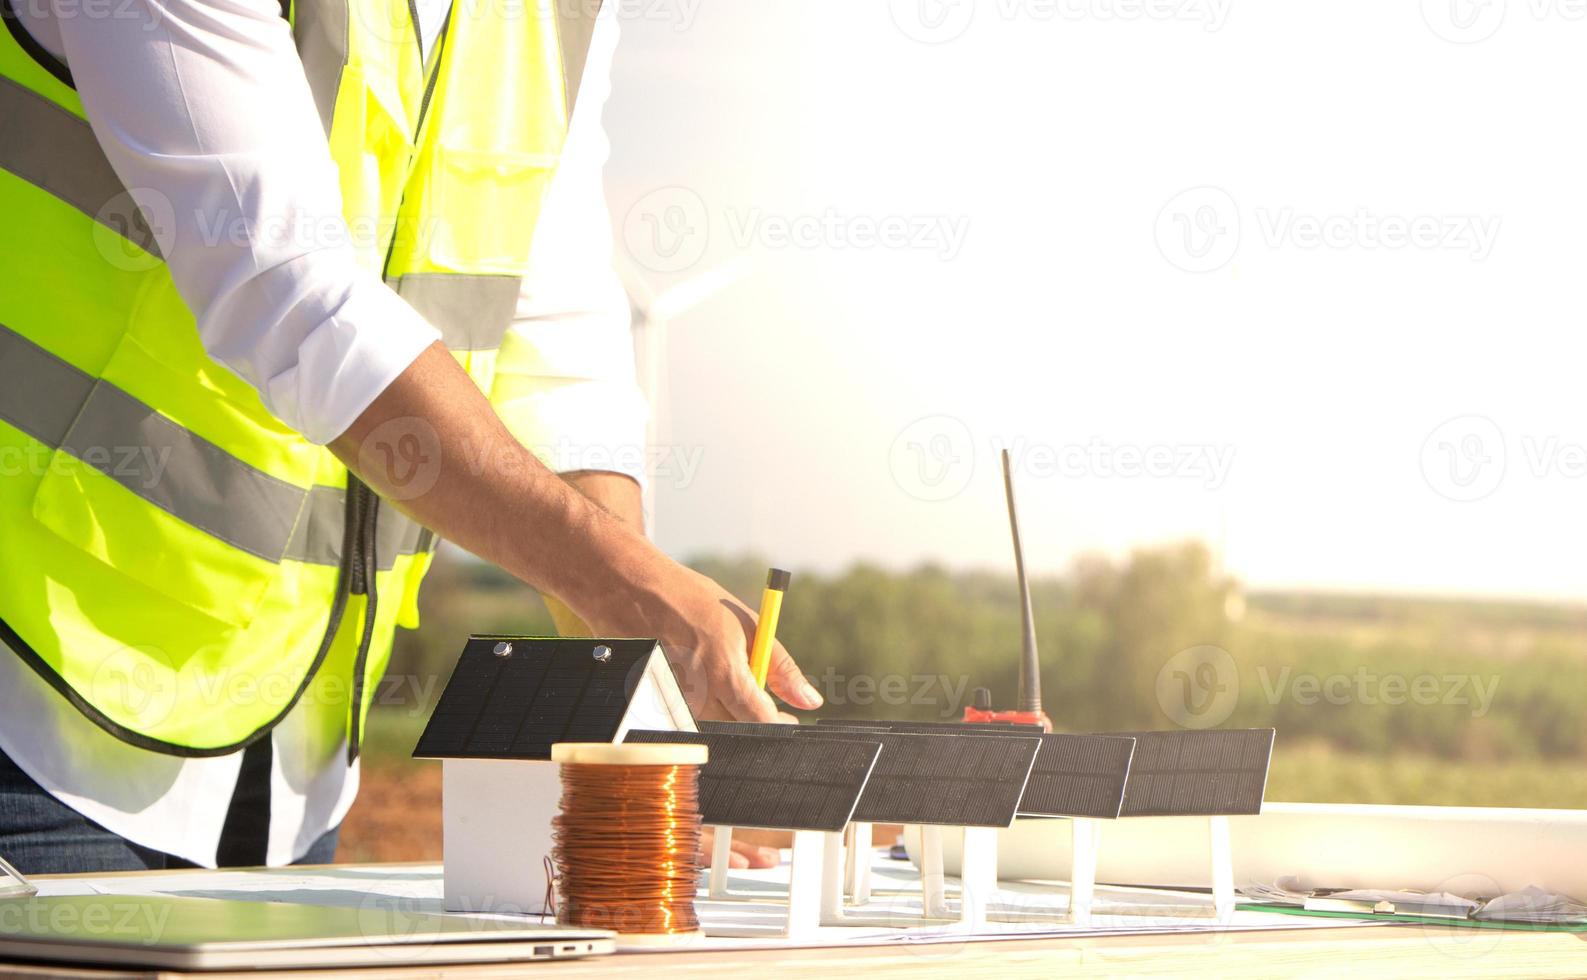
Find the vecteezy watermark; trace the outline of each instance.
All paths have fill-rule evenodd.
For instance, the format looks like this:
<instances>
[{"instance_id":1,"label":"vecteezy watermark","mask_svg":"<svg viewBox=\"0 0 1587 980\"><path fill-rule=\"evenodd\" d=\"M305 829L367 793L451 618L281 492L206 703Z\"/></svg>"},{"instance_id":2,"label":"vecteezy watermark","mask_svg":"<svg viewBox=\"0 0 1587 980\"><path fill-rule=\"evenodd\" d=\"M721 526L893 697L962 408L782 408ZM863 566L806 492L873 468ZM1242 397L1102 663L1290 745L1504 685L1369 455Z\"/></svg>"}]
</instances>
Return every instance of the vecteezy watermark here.
<instances>
[{"instance_id":1,"label":"vecteezy watermark","mask_svg":"<svg viewBox=\"0 0 1587 980\"><path fill-rule=\"evenodd\" d=\"M1491 417L1477 415L1463 415L1446 420L1432 429L1422 443L1419 458L1422 474L1430 488L1443 497L1458 502L1478 501L1494 493L1513 470L1535 480L1555 479L1587 480L1587 443L1565 439L1556 433L1544 434L1524 433L1508 435ZM1523 465L1517 471L1509 464L1517 458ZM1511 446L1519 446L1519 454L1512 454Z\"/></svg>"},{"instance_id":2,"label":"vecteezy watermark","mask_svg":"<svg viewBox=\"0 0 1587 980\"><path fill-rule=\"evenodd\" d=\"M704 461L705 448L701 445L663 444L648 445L630 444L604 445L577 443L560 436L554 443L530 445L531 451L549 468L560 473L583 471L604 471L635 475L642 471L654 486L666 485L679 490L691 487ZM477 453L470 458L470 467L478 476L485 468L483 454Z\"/></svg>"},{"instance_id":3,"label":"vecteezy watermark","mask_svg":"<svg viewBox=\"0 0 1587 980\"><path fill-rule=\"evenodd\" d=\"M1377 706L1453 706L1470 708L1473 719L1487 716L1500 684L1500 676L1454 673L1417 673L1375 672L1363 665L1350 672L1315 673L1295 670L1287 665L1276 669L1260 664L1254 672L1262 699L1269 707L1288 700L1305 707L1318 704ZM1170 721L1186 729L1212 728L1228 720L1238 705L1243 689L1241 672L1229 651L1214 645L1200 645L1176 652L1158 671L1155 688L1158 704Z\"/></svg>"},{"instance_id":4,"label":"vecteezy watermark","mask_svg":"<svg viewBox=\"0 0 1587 980\"><path fill-rule=\"evenodd\" d=\"M585 444L562 437L553 442L525 447L515 442L492 447L484 444L458 446L449 459L443 453L438 434L426 418L402 417L385 421L369 433L360 444L361 471L379 476L383 495L395 501L413 500L433 490L446 465L454 465L473 476L519 472L532 465L531 457L554 472L605 471L637 475L643 472L652 482L686 490L694 482L703 461L704 446L694 445Z\"/></svg>"},{"instance_id":5,"label":"vecteezy watermark","mask_svg":"<svg viewBox=\"0 0 1587 980\"><path fill-rule=\"evenodd\" d=\"M1182 650L1165 662L1156 679L1156 694L1159 705L1172 723L1188 729L1202 729L1218 726L1229 718L1238 703L1240 684L1238 668L1229 651L1214 645L1201 645Z\"/></svg>"},{"instance_id":6,"label":"vecteezy watermark","mask_svg":"<svg viewBox=\"0 0 1587 980\"><path fill-rule=\"evenodd\" d=\"M1471 261L1484 261L1496 245L1502 221L1501 216L1459 213L1401 215L1358 208L1348 213L1312 214L1287 206L1257 206L1245 211L1226 189L1208 185L1188 189L1171 197L1157 213L1153 234L1159 251L1167 261L1186 272L1207 273L1224 267L1239 253L1247 228L1255 228L1260 244L1270 251L1335 249L1440 251L1465 256Z\"/></svg>"},{"instance_id":7,"label":"vecteezy watermark","mask_svg":"<svg viewBox=\"0 0 1587 980\"><path fill-rule=\"evenodd\" d=\"M1362 665L1350 673L1337 672L1324 675L1295 671L1287 665L1274 671L1262 665L1255 671L1267 704L1277 704L1286 699L1304 706L1326 703L1332 705L1398 706L1405 705L1470 707L1473 719L1487 716L1500 683L1499 675L1421 673L1413 675L1372 672Z\"/></svg>"},{"instance_id":8,"label":"vecteezy watermark","mask_svg":"<svg viewBox=\"0 0 1587 980\"><path fill-rule=\"evenodd\" d=\"M597 18L670 26L676 34L691 30L702 0L529 0L453 0L453 23L468 23L503 30L522 30L525 23L537 24L541 32L555 32L558 24L594 24ZM350 4L349 11L363 34L385 43L414 45L418 43L413 19L408 7L402 4ZM159 8L161 4L139 4ZM29 0L37 4L45 0Z\"/></svg>"},{"instance_id":9,"label":"vecteezy watermark","mask_svg":"<svg viewBox=\"0 0 1587 980\"><path fill-rule=\"evenodd\" d=\"M374 428L361 442L359 447L360 473L380 475L382 495L393 501L410 501L429 493L440 478L444 459L438 434L432 425L423 417L405 416L387 420Z\"/></svg>"},{"instance_id":10,"label":"vecteezy watermark","mask_svg":"<svg viewBox=\"0 0 1587 980\"><path fill-rule=\"evenodd\" d=\"M172 452L171 446L129 445L71 445L58 451L46 445L31 442L25 446L0 446L0 479L25 476L72 475L77 466L86 465L114 479L125 487L146 490L159 486L167 470Z\"/></svg>"},{"instance_id":11,"label":"vecteezy watermark","mask_svg":"<svg viewBox=\"0 0 1587 980\"><path fill-rule=\"evenodd\" d=\"M1227 479L1235 458L1233 445L1191 443L1113 444L1093 437L1085 443L1049 444L1019 439L993 448L1008 450L1012 467L1018 472L1039 479L1057 477L1142 478L1195 480L1211 491L1219 489Z\"/></svg>"},{"instance_id":12,"label":"vecteezy watermark","mask_svg":"<svg viewBox=\"0 0 1587 980\"><path fill-rule=\"evenodd\" d=\"M888 453L889 467L895 483L909 495L925 501L940 501L955 497L967 487L974 472L975 460L974 438L969 428L962 420L946 415L933 415L918 419L906 426L895 436Z\"/></svg>"},{"instance_id":13,"label":"vecteezy watermark","mask_svg":"<svg viewBox=\"0 0 1587 980\"><path fill-rule=\"evenodd\" d=\"M1212 491L1221 488L1230 474L1236 453L1233 445L1212 443L1116 443L1094 437L1082 442L1039 442L1024 438L1006 439L994 437L986 440L986 450L994 457L1006 448L1014 471L1032 478L1167 479L1193 481ZM978 440L964 421L948 414L917 418L898 432L889 448L888 463L895 484L915 499L939 502L955 497L969 485L978 458Z\"/></svg>"},{"instance_id":14,"label":"vecteezy watermark","mask_svg":"<svg viewBox=\"0 0 1587 980\"><path fill-rule=\"evenodd\" d=\"M1580 23L1587 20L1587 0L1420 0L1421 14L1428 28L1441 39L1458 44L1470 44L1484 41L1494 36L1507 21L1509 14L1516 14L1516 19L1527 18L1537 24Z\"/></svg>"},{"instance_id":15,"label":"vecteezy watermark","mask_svg":"<svg viewBox=\"0 0 1587 980\"><path fill-rule=\"evenodd\" d=\"M1493 493L1503 480L1506 470L1506 441L1501 430L1490 418L1477 415L1465 415L1446 420L1429 432L1421 447L1420 462L1423 477L1434 491L1450 500L1468 502L1482 499Z\"/></svg>"},{"instance_id":16,"label":"vecteezy watermark","mask_svg":"<svg viewBox=\"0 0 1587 980\"><path fill-rule=\"evenodd\" d=\"M811 250L916 250L934 253L941 261L952 261L959 253L968 231L969 219L966 215L848 214L829 208L817 214L769 214L758 208L729 208L724 212L729 238L736 247L742 250L755 246L768 249L793 248Z\"/></svg>"},{"instance_id":17,"label":"vecteezy watermark","mask_svg":"<svg viewBox=\"0 0 1587 980\"><path fill-rule=\"evenodd\" d=\"M114 20L124 22L136 22L141 30L151 31L158 27L165 14L164 5L145 3L140 0L10 0L13 12L20 14L24 22L29 16L35 19L48 17L57 21L81 20L88 21Z\"/></svg>"},{"instance_id":18,"label":"vecteezy watermark","mask_svg":"<svg viewBox=\"0 0 1587 980\"><path fill-rule=\"evenodd\" d=\"M1155 222L1154 235L1160 253L1171 263L1188 272L1211 272L1226 265L1235 255L1241 241L1241 215L1237 204L1228 192L1219 187L1203 186L1184 190L1167 202L1159 212Z\"/></svg>"},{"instance_id":19,"label":"vecteezy watermark","mask_svg":"<svg viewBox=\"0 0 1587 980\"><path fill-rule=\"evenodd\" d=\"M976 20L984 17L1008 22L1019 21L1035 24L1091 22L1154 23L1181 23L1195 25L1208 32L1219 31L1227 22L1233 0L889 0L889 10L893 23L905 37L924 44L941 44L962 37Z\"/></svg>"},{"instance_id":20,"label":"vecteezy watermark","mask_svg":"<svg viewBox=\"0 0 1587 980\"><path fill-rule=\"evenodd\" d=\"M117 648L102 658L89 682L89 694L94 704L115 704L147 725L159 725L171 717L179 699L188 707L236 709L266 705L279 710L292 703L329 707L345 712L353 699L354 678L333 672L321 672L306 684L307 664L297 663L279 668L252 663L225 670L179 676L174 664L178 661L165 651L148 645ZM409 717L427 713L434 702L441 678L438 674L397 672L384 674L378 682L363 687L360 693L368 707L405 711ZM213 652L205 647L200 654Z\"/></svg>"},{"instance_id":21,"label":"vecteezy watermark","mask_svg":"<svg viewBox=\"0 0 1587 980\"><path fill-rule=\"evenodd\" d=\"M118 938L125 942L146 943L157 942L166 930L172 906L127 896L95 895L73 903L54 903L14 900L0 902L0 934L46 933L84 935L98 937Z\"/></svg>"},{"instance_id":22,"label":"vecteezy watermark","mask_svg":"<svg viewBox=\"0 0 1587 980\"><path fill-rule=\"evenodd\" d=\"M1504 20L1506 12L1506 0L1421 0L1420 5L1422 18L1431 31L1442 39L1455 43L1472 43L1486 39L1498 31Z\"/></svg>"},{"instance_id":23,"label":"vecteezy watermark","mask_svg":"<svg viewBox=\"0 0 1587 980\"><path fill-rule=\"evenodd\" d=\"M892 707L932 707L942 719L961 715L969 682L969 675L927 674L844 674L829 666L823 673L807 678L817 689L828 706L870 707L877 705Z\"/></svg>"},{"instance_id":24,"label":"vecteezy watermark","mask_svg":"<svg viewBox=\"0 0 1587 980\"><path fill-rule=\"evenodd\" d=\"M1512 930L1501 928L1451 928L1448 924L1429 917L1418 925L1424 939L1442 954L1454 959L1471 960L1490 954L1503 943ZM1489 875L1481 873L1464 873L1447 878L1428 889L1431 894L1447 894L1470 899L1492 899L1505 894L1505 890Z\"/></svg>"},{"instance_id":25,"label":"vecteezy watermark","mask_svg":"<svg viewBox=\"0 0 1587 980\"><path fill-rule=\"evenodd\" d=\"M91 233L96 250L115 269L137 273L154 267L178 246L188 244L208 249L224 246L240 249L254 247L285 255L302 254L324 248L349 248L365 252L384 252L393 242L422 252L429 242L447 233L447 223L439 216L400 222L393 216L347 218L337 210L316 213L300 210L248 213L230 208L198 208L179 211L168 196L154 188L138 187L119 192L97 210Z\"/></svg>"},{"instance_id":26,"label":"vecteezy watermark","mask_svg":"<svg viewBox=\"0 0 1587 980\"><path fill-rule=\"evenodd\" d=\"M626 249L636 262L653 272L668 273L681 271L692 266L704 255L710 237L710 218L704 199L692 189L679 186L669 186L651 190L634 202L625 215L622 227L622 238Z\"/></svg>"},{"instance_id":27,"label":"vecteezy watermark","mask_svg":"<svg viewBox=\"0 0 1587 980\"><path fill-rule=\"evenodd\" d=\"M657 273L676 273L690 268L700 261L717 231L725 233L727 243L739 251L760 250L894 251L913 250L933 254L943 262L956 259L968 234L969 220L965 215L890 213L849 213L829 208L814 212L787 213L751 206L710 207L699 193L687 187L669 186L653 189L632 203L622 223L623 246L638 264Z\"/></svg>"}]
</instances>

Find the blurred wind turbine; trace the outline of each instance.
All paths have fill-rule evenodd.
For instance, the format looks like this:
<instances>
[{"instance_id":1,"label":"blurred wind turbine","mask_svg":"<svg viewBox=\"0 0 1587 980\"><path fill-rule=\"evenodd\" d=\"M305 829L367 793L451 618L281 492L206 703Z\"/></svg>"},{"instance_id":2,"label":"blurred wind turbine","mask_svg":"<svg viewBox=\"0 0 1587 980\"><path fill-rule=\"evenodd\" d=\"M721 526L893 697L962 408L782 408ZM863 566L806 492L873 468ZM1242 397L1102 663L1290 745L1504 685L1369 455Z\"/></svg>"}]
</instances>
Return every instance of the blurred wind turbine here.
<instances>
[{"instance_id":1,"label":"blurred wind turbine","mask_svg":"<svg viewBox=\"0 0 1587 980\"><path fill-rule=\"evenodd\" d=\"M619 256L616 263L617 271L629 299L632 313L632 329L639 380L649 406L646 440L647 450L660 446L670 435L666 368L669 325L671 321L697 307L743 278L750 262L741 255L723 264L672 283L658 292L651 287L638 265L625 257ZM644 491L643 510L647 530L653 539L656 533L655 494L656 473L648 473Z\"/></svg>"}]
</instances>

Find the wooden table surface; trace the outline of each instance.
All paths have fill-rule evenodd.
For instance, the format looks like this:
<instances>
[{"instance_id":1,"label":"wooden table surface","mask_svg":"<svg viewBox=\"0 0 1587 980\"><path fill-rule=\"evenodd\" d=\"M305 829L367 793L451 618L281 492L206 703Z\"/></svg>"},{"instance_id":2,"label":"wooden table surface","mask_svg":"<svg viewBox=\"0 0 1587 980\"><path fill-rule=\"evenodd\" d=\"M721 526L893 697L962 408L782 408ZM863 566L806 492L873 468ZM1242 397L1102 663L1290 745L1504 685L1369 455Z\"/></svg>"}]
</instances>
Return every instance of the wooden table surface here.
<instances>
[{"instance_id":1,"label":"wooden table surface","mask_svg":"<svg viewBox=\"0 0 1587 980\"><path fill-rule=\"evenodd\" d=\"M1409 925L1060 939L1017 939L904 946L801 948L737 951L627 953L581 960L513 964L405 967L400 965L332 971L254 971L200 974L77 968L0 962L0 978L40 980L147 980L197 975L217 980L336 977L340 980L439 978L494 980L531 975L563 978L608 977L659 980L670 978L720 978L726 980L825 980L846 977L1050 978L1055 977L1176 977L1200 975L1234 978L1301 977L1448 977L1587 978L1587 934Z\"/></svg>"}]
</instances>

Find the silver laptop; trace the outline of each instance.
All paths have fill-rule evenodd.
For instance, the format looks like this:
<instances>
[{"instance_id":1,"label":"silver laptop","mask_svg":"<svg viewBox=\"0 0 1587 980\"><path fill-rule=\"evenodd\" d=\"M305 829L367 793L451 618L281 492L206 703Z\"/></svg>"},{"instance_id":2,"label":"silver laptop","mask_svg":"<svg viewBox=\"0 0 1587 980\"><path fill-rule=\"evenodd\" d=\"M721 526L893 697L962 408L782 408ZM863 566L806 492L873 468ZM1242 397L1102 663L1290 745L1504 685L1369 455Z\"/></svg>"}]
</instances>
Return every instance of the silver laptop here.
<instances>
[{"instance_id":1,"label":"silver laptop","mask_svg":"<svg viewBox=\"0 0 1587 980\"><path fill-rule=\"evenodd\" d=\"M503 962L587 957L615 951L613 932L571 928L534 922L439 914L386 907L353 908L163 896L91 895L0 899L0 961L26 960L184 970L275 969Z\"/></svg>"}]
</instances>

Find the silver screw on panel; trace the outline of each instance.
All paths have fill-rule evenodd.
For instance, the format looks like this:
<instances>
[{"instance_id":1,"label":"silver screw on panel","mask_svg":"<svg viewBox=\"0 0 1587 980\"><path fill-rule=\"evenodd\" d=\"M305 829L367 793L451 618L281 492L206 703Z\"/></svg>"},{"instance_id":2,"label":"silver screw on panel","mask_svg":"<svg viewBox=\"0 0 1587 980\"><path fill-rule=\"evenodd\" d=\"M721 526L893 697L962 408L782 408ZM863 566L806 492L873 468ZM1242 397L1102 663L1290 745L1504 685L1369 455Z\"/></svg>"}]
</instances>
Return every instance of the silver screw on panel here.
<instances>
[{"instance_id":1,"label":"silver screw on panel","mask_svg":"<svg viewBox=\"0 0 1587 980\"><path fill-rule=\"evenodd\" d=\"M593 652L594 659L598 662L605 663L610 661L612 655L612 651L610 647L605 645L600 645L595 648Z\"/></svg>"},{"instance_id":2,"label":"silver screw on panel","mask_svg":"<svg viewBox=\"0 0 1587 980\"><path fill-rule=\"evenodd\" d=\"M509 642L503 641L495 644L493 651L496 656L503 658L510 657L513 651L513 645Z\"/></svg>"}]
</instances>

